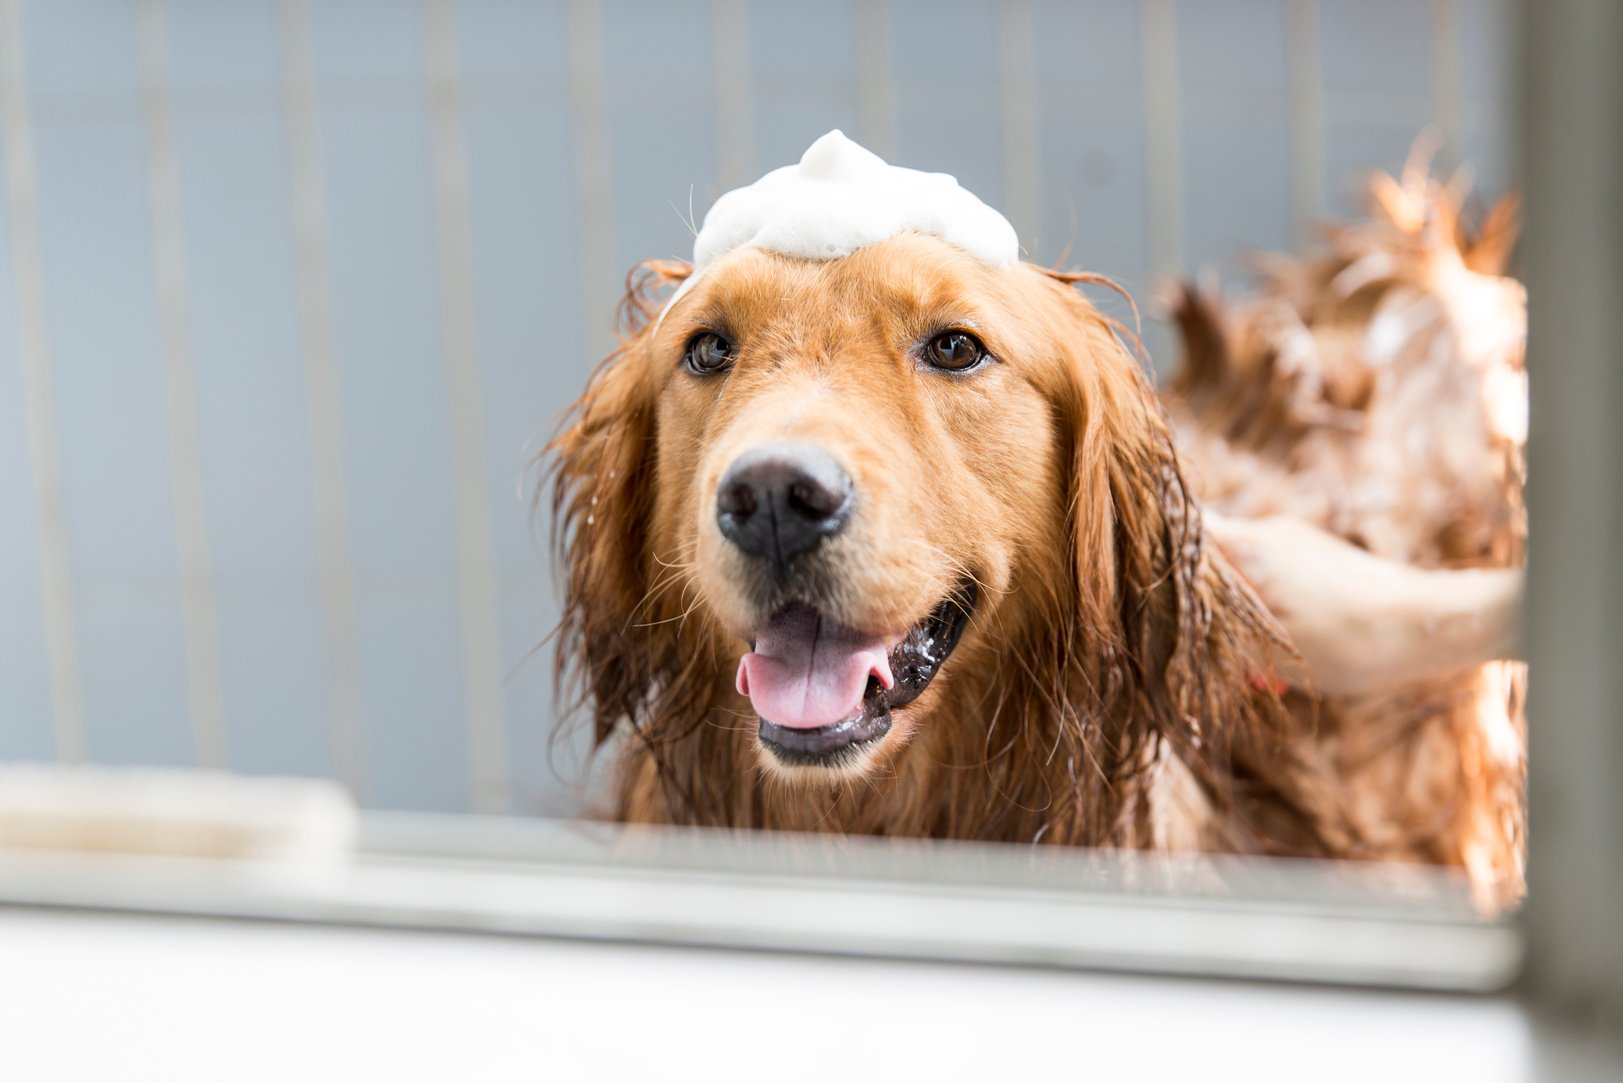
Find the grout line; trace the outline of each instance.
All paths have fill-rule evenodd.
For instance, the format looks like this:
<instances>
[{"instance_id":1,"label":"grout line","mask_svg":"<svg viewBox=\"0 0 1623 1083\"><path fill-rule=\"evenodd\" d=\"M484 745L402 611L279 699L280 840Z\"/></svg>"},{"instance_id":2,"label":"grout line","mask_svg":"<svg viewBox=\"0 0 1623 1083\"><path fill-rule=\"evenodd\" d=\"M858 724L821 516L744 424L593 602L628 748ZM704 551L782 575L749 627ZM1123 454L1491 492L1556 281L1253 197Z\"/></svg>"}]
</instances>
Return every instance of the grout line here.
<instances>
[{"instance_id":1,"label":"grout line","mask_svg":"<svg viewBox=\"0 0 1623 1083\"><path fill-rule=\"evenodd\" d=\"M504 813L510 806L505 713L501 695L503 681L497 615L493 530L482 438L484 434L466 144L459 97L455 30L450 0L425 0L428 23L427 77L431 111L430 149L445 340L444 351L450 419L464 675L464 706L468 732L471 793L475 812Z\"/></svg>"},{"instance_id":2,"label":"grout line","mask_svg":"<svg viewBox=\"0 0 1623 1083\"><path fill-rule=\"evenodd\" d=\"M1432 0L1433 68L1433 107L1441 139L1437 165L1451 167L1463 161L1463 81L1458 0Z\"/></svg>"},{"instance_id":3,"label":"grout line","mask_svg":"<svg viewBox=\"0 0 1623 1083\"><path fill-rule=\"evenodd\" d=\"M17 287L19 347L36 506L35 522L46 652L53 709L54 734L58 759L67 763L83 762L87 755L74 581L66 519L65 497L52 378L52 364L45 310L45 289L39 233L34 153L26 87L19 0L0 0L0 142L6 158L6 186Z\"/></svg>"},{"instance_id":4,"label":"grout line","mask_svg":"<svg viewBox=\"0 0 1623 1083\"><path fill-rule=\"evenodd\" d=\"M1324 111L1317 0L1291 0L1287 13L1287 39L1291 112L1290 142L1292 165L1292 205L1293 231L1298 248L1307 247L1316 240L1316 228L1324 210Z\"/></svg>"},{"instance_id":5,"label":"grout line","mask_svg":"<svg viewBox=\"0 0 1623 1083\"><path fill-rule=\"evenodd\" d=\"M189 328L189 302L181 187L173 121L167 86L168 61L162 0L140 0L137 11L143 114L148 156L154 263L160 323L183 627L195 757L201 767L224 768L227 754L217 611L208 536L196 385L196 366Z\"/></svg>"},{"instance_id":6,"label":"grout line","mask_svg":"<svg viewBox=\"0 0 1623 1083\"><path fill-rule=\"evenodd\" d=\"M588 329L587 344L590 356L603 356L610 352L614 338L609 324L620 296L615 287L613 220L611 214L612 187L610 151L607 134L607 112L602 70L601 28L597 0L570 0L571 94L574 117L574 158L576 195L580 228L580 262Z\"/></svg>"},{"instance_id":7,"label":"grout line","mask_svg":"<svg viewBox=\"0 0 1623 1083\"><path fill-rule=\"evenodd\" d=\"M280 10L283 63L282 95L287 124L301 346L305 372L316 505L316 540L325 655L328 659L328 707L337 775L359 799L364 798L364 761L354 571L350 542L339 377L333 335L325 206L315 87L315 67L305 0L282 0Z\"/></svg>"},{"instance_id":8,"label":"grout line","mask_svg":"<svg viewBox=\"0 0 1623 1083\"><path fill-rule=\"evenodd\" d=\"M754 152L751 107L753 101L746 0L712 0L712 41L715 54L710 62L715 75L715 96L717 104L717 148L718 154L717 191L755 180Z\"/></svg>"},{"instance_id":9,"label":"grout line","mask_svg":"<svg viewBox=\"0 0 1623 1083\"><path fill-rule=\"evenodd\" d=\"M1036 260L1041 232L1040 136L1038 130L1038 102L1032 20L1028 0L1007 0L998 6L999 80L1005 163L1006 206L1009 218L1030 242L1025 248L1025 258Z\"/></svg>"},{"instance_id":10,"label":"grout line","mask_svg":"<svg viewBox=\"0 0 1623 1083\"><path fill-rule=\"evenodd\" d=\"M859 0L856 12L859 114L862 128L860 142L880 157L892 161L896 154L895 111L895 85L889 47L889 30L883 0Z\"/></svg>"},{"instance_id":11,"label":"grout line","mask_svg":"<svg viewBox=\"0 0 1623 1083\"><path fill-rule=\"evenodd\" d=\"M1183 274L1181 182L1181 138L1177 60L1177 27L1174 0L1142 0L1145 130L1150 216L1149 228L1151 277Z\"/></svg>"}]
</instances>

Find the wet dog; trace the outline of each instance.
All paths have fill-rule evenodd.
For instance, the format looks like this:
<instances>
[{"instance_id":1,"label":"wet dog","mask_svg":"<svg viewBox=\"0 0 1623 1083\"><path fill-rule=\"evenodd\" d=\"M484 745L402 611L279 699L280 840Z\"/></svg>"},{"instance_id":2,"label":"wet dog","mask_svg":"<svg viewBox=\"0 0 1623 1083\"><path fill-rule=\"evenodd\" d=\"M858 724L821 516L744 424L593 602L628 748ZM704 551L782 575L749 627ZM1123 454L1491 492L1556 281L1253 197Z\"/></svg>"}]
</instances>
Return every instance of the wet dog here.
<instances>
[{"instance_id":1,"label":"wet dog","mask_svg":"<svg viewBox=\"0 0 1623 1083\"><path fill-rule=\"evenodd\" d=\"M1187 355L1163 402L1117 328L1074 287L1101 279L1018 263L994 267L935 237L909 231L835 259L803 259L745 247L710 265L659 319L659 296L692 274L687 264L645 263L629 286L624 344L598 371L554 443L554 510L568 582L558 665L578 686L601 742L618 736L617 816L627 821L1069 844L1394 859L1466 866L1486 903L1518 897L1524 848L1522 668L1503 662L1348 698L1285 687L1273 665L1292 650L1277 623L1204 536L1198 494L1233 515L1291 514L1406 564L1452 567L1516 564L1525 534L1521 479L1525 299L1518 284L1499 275L1515 231L1508 203L1474 236L1460 227L1457 195L1415 170L1378 183L1375 222L1335 234L1328 256L1276 263L1256 304L1230 311L1190 290L1175 303Z\"/></svg>"},{"instance_id":2,"label":"wet dog","mask_svg":"<svg viewBox=\"0 0 1623 1083\"><path fill-rule=\"evenodd\" d=\"M628 338L596 374L554 445L556 514L568 584L559 662L580 678L600 740L622 731L618 816L629 821L1146 847L1336 854L1350 845L1334 803L1290 747L1295 720L1265 676L1281 632L1224 560L1207 546L1157 396L1114 326L1074 288L1076 278L1023 264L994 268L931 236L906 233L838 259L815 262L748 248L722 258L658 321L650 291L681 281L685 265L646 264L628 297Z\"/></svg>"}]
</instances>

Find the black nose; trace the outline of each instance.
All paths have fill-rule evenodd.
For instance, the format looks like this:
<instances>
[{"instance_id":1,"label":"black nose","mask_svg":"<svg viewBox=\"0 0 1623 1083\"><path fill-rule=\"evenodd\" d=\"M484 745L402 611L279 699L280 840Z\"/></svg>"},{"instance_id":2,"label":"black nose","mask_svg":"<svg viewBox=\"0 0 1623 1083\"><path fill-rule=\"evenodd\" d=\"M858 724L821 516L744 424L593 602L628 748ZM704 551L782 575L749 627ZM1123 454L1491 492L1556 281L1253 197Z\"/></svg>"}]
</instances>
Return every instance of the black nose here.
<instances>
[{"instance_id":1,"label":"black nose","mask_svg":"<svg viewBox=\"0 0 1623 1083\"><path fill-rule=\"evenodd\" d=\"M735 460L720 483L717 495L717 521L722 534L745 552L768 559L780 573L796 557L844 527L851 507L853 486L850 477L830 455L815 446L799 443L773 443L751 449Z\"/></svg>"}]
</instances>

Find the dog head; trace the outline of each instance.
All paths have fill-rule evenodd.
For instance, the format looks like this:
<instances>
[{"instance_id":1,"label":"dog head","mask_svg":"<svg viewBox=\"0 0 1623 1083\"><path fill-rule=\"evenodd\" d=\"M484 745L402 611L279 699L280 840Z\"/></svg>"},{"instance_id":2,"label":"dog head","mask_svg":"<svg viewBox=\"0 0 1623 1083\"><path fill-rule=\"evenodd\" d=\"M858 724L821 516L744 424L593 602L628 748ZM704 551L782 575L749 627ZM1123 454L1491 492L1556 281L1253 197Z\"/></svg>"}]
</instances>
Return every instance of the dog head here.
<instances>
[{"instance_id":1,"label":"dog head","mask_svg":"<svg viewBox=\"0 0 1623 1083\"><path fill-rule=\"evenodd\" d=\"M556 442L555 502L568 584L561 663L583 674L600 738L626 722L688 801L752 765L793 786L895 774L918 746L934 761L984 753L1002 713L1013 710L1030 756L1106 757L1128 763L1151 737L1199 746L1207 675L1238 623L1213 624L1214 596L1240 604L1247 598L1207 556L1153 389L1109 322L1072 287L1075 278L1024 265L990 266L933 237L905 233L835 260L811 261L745 248L712 265L657 321L647 293L631 291L631 334L596 375ZM684 268L646 264L641 286L674 283ZM1267 620L1241 605L1241 615L1260 628Z\"/></svg>"}]
</instances>

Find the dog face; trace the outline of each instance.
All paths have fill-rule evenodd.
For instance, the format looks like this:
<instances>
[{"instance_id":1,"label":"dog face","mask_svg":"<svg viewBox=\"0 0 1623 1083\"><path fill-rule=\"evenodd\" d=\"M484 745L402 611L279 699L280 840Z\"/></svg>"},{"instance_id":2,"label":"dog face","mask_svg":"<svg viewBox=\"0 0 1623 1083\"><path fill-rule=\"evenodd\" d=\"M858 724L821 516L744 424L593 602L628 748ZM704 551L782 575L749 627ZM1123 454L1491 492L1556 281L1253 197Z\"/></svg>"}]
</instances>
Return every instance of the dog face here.
<instances>
[{"instance_id":1,"label":"dog face","mask_svg":"<svg viewBox=\"0 0 1623 1083\"><path fill-rule=\"evenodd\" d=\"M1131 708L1140 731L1158 716L1184 726L1167 673L1199 674L1209 655L1198 528L1153 391L1106 321L1061 276L1026 265L991 267L932 237L905 234L833 261L805 261L745 248L712 265L659 319L642 325L600 371L552 449L556 457L555 505L570 582L559 661L584 675L601 737L628 720L667 780L685 776L682 803L742 805L717 776L761 771L792 788L860 777L896 777L911 749L927 746L926 760L985 760L1000 711L1020 718L1017 737L1068 772L1103 753L1080 745L1102 733L1108 755L1131 761L1141 736L1111 738L1107 716ZM683 272L655 267L669 282Z\"/></svg>"},{"instance_id":2,"label":"dog face","mask_svg":"<svg viewBox=\"0 0 1623 1083\"><path fill-rule=\"evenodd\" d=\"M868 770L910 735L950 677L950 656L994 623L1021 566L1065 536L1064 493L1050 386L1064 361L1033 319L1027 268L989 268L935 239L905 235L834 262L810 262L744 249L712 268L663 319L647 351L658 381L655 531L690 568L692 598L742 649L734 684L756 710L763 763L785 778Z\"/></svg>"}]
</instances>

